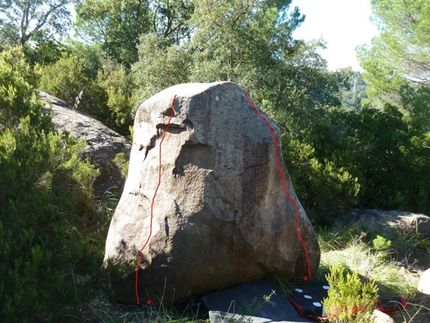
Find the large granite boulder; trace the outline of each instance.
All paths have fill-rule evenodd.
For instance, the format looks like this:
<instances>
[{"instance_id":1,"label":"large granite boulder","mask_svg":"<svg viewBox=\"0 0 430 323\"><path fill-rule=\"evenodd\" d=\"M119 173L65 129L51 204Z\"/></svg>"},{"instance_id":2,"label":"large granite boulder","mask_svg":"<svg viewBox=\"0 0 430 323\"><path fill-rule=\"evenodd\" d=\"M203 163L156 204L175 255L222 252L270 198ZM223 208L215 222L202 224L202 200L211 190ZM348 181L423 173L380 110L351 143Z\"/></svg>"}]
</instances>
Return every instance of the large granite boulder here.
<instances>
[{"instance_id":1,"label":"large granite boulder","mask_svg":"<svg viewBox=\"0 0 430 323\"><path fill-rule=\"evenodd\" d=\"M252 107L239 86L229 82L205 84L182 84L164 90L143 103L135 116L134 135L128 177L120 200L112 220L106 241L105 264L113 263L122 264L122 275L110 275L114 297L123 302L136 303L135 284L139 285L136 293L142 303L149 299L166 303L179 302L224 288L270 276L275 276L291 281L302 282L318 270L320 251L315 233L295 193L280 150L276 145L270 129L269 123L279 144L279 128L258 108ZM170 121L172 101L175 95L174 113ZM142 261L137 267L140 249L142 249ZM283 175L288 196L283 188ZM135 270L138 266L138 275L136 280Z\"/></svg>"},{"instance_id":2,"label":"large granite boulder","mask_svg":"<svg viewBox=\"0 0 430 323\"><path fill-rule=\"evenodd\" d=\"M123 153L126 160L128 160L130 153L131 147L126 138L106 126L101 122L69 106L63 101L44 92L39 91L39 95L41 99L45 104L47 108L52 109L53 114L52 119L54 123L60 130L68 132L79 139L84 139L88 145L82 157L84 158L89 157L91 162L100 172L93 185L95 196L102 196L105 192L109 190L120 193L125 182L125 178L120 169L120 165L116 164L113 160L118 153Z\"/></svg>"}]
</instances>

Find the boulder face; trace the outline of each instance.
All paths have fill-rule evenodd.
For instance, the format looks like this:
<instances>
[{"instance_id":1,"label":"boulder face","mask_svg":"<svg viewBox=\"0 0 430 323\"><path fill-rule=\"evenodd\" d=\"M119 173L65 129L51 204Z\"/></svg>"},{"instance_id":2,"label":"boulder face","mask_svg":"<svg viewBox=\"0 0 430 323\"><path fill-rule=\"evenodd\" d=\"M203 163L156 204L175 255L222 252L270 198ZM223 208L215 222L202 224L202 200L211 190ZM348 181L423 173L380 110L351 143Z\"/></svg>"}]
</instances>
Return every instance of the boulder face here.
<instances>
[{"instance_id":1,"label":"boulder face","mask_svg":"<svg viewBox=\"0 0 430 323\"><path fill-rule=\"evenodd\" d=\"M138 294L142 303L148 300L168 303L179 302L214 291L269 276L275 276L291 281L304 281L318 269L320 252L315 233L293 189L280 149L276 147L268 122L279 144L279 128L259 108L255 111L238 85L228 82L205 84L182 84L164 90L143 103L136 114L134 128L134 139L130 159L129 174L120 200L112 220L106 242L105 263L124 263L122 275L111 275L111 285L115 298L122 302L135 303L136 269L141 249L142 260L138 267ZM282 173L285 177L285 188L289 195L283 189ZM174 98L174 113L171 109Z\"/></svg>"},{"instance_id":2,"label":"boulder face","mask_svg":"<svg viewBox=\"0 0 430 323\"><path fill-rule=\"evenodd\" d=\"M69 106L63 101L44 92L39 91L39 95L41 99L45 104L47 108L52 109L52 119L57 128L63 131L67 131L78 139L82 139L86 141L88 145L83 155L84 158L89 157L93 166L99 169L100 173L93 184L94 192L96 196L102 196L106 191L110 190L120 193L123 187L125 180L120 168L113 160L118 153L124 153L125 159L129 158L131 147L126 138L109 128L99 121Z\"/></svg>"}]
</instances>

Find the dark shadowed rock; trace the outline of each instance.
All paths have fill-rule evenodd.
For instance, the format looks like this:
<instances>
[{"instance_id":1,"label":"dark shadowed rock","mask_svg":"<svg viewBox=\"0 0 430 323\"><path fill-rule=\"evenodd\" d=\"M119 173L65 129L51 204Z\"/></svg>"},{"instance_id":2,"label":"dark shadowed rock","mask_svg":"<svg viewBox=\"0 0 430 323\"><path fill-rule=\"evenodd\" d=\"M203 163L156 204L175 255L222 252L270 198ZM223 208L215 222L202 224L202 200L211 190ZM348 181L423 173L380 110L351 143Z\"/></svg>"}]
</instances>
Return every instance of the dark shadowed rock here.
<instances>
[{"instance_id":1,"label":"dark shadowed rock","mask_svg":"<svg viewBox=\"0 0 430 323\"><path fill-rule=\"evenodd\" d=\"M61 130L66 131L78 138L84 139L88 145L83 157L89 157L93 165L100 170L100 174L96 179L93 185L95 194L100 197L108 190L120 192L123 186L125 179L121 172L119 166L112 161L118 153L124 153L128 160L131 147L126 138L107 127L99 121L77 110L73 109L63 101L39 90L40 97L53 112L52 118L55 125Z\"/></svg>"},{"instance_id":2,"label":"dark shadowed rock","mask_svg":"<svg viewBox=\"0 0 430 323\"><path fill-rule=\"evenodd\" d=\"M105 262L112 261L125 264L125 274L120 277L112 277L112 290L119 301L135 303L135 269L140 250L149 238L149 243L143 250L143 260L139 267L138 290L142 302L149 298L167 303L181 301L217 290L273 275L292 281L303 281L308 274L308 264L312 275L318 269L320 252L315 233L294 191L280 151L277 155L286 180L286 188L297 207L286 196L275 156L275 145L269 126L252 108L239 86L229 82L205 84L183 84L164 90L142 104L135 117L134 138L130 160L129 174L119 203L111 223L106 243ZM167 133L172 100L176 94L174 113ZM279 143L279 130L274 121L270 122ZM296 220L302 240L296 231ZM305 246L308 252L309 264L306 257Z\"/></svg>"}]
</instances>

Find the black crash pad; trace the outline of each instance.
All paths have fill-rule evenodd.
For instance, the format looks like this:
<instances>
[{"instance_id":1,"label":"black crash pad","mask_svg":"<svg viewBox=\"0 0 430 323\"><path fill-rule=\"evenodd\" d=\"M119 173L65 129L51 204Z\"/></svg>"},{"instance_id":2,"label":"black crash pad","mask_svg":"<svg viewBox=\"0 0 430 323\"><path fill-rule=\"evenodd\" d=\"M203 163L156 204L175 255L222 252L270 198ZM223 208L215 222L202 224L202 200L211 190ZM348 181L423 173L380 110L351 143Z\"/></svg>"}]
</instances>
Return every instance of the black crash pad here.
<instances>
[{"instance_id":1,"label":"black crash pad","mask_svg":"<svg viewBox=\"0 0 430 323\"><path fill-rule=\"evenodd\" d=\"M273 322L295 323L298 322L312 322L304 318L300 317L298 313L289 302L280 288L273 280L263 280L242 285L232 288L216 292L212 294L202 297L202 301L209 313L211 323L219 323L228 322L232 317L236 321L260 323Z\"/></svg>"},{"instance_id":2,"label":"black crash pad","mask_svg":"<svg viewBox=\"0 0 430 323\"><path fill-rule=\"evenodd\" d=\"M314 283L310 283L298 285L295 286L288 297L289 302L292 304L301 317L305 317L313 321L319 322L327 319L327 316L322 305L323 299L327 297L328 295L329 286L327 282L316 282Z\"/></svg>"}]
</instances>

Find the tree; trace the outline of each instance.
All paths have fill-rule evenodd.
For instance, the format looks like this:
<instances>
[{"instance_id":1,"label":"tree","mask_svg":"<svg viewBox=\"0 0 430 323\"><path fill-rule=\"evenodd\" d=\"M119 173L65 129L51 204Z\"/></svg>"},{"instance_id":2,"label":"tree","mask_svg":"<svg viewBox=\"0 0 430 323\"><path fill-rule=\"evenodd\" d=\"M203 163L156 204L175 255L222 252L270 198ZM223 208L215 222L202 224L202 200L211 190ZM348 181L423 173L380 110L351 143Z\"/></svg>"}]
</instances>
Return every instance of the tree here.
<instances>
[{"instance_id":1,"label":"tree","mask_svg":"<svg viewBox=\"0 0 430 323\"><path fill-rule=\"evenodd\" d=\"M151 1L133 0L110 1L96 0L84 0L77 7L77 26L79 35L90 42L102 44L102 47L108 57L114 59L128 67L138 60L138 46L140 37L148 33L154 33L161 36L170 42L178 44L183 39L189 36L189 29L187 21L190 17L194 7L192 1L186 0L155 0Z\"/></svg>"},{"instance_id":2,"label":"tree","mask_svg":"<svg viewBox=\"0 0 430 323\"><path fill-rule=\"evenodd\" d=\"M429 172L428 141L430 110L430 50L430 3L425 0L372 0L373 18L380 31L380 36L373 39L371 45L361 47L358 52L361 63L365 71L363 75L369 96L382 112L376 112L372 109L365 109L364 122L370 128L362 133L370 133L372 138L369 143L373 150L360 162L368 168L365 174L368 183L366 197L370 203L373 195L373 204L382 207L406 207L428 213L428 198L429 190L424 180Z\"/></svg>"},{"instance_id":3,"label":"tree","mask_svg":"<svg viewBox=\"0 0 430 323\"><path fill-rule=\"evenodd\" d=\"M350 68L343 68L337 71L339 73L344 76L345 81L346 85L341 91L341 96L342 106L353 109L360 109L363 99L368 99L366 92L366 84L363 79L362 72L354 71Z\"/></svg>"},{"instance_id":4,"label":"tree","mask_svg":"<svg viewBox=\"0 0 430 323\"><path fill-rule=\"evenodd\" d=\"M85 75L82 61L75 57L66 54L54 64L45 66L41 70L41 75L39 84L39 88L44 91L63 100L71 106L75 104L75 99L82 90L87 94L91 85L91 80Z\"/></svg>"},{"instance_id":5,"label":"tree","mask_svg":"<svg viewBox=\"0 0 430 323\"><path fill-rule=\"evenodd\" d=\"M403 110L406 110L408 113L404 118L407 122L410 128L416 132L420 134L425 134L430 132L430 87L420 87L417 89L410 85L404 85L401 89L401 93L400 93Z\"/></svg>"},{"instance_id":6,"label":"tree","mask_svg":"<svg viewBox=\"0 0 430 323\"><path fill-rule=\"evenodd\" d=\"M67 31L69 26L70 12L70 5L73 0L30 0L26 1L12 0L2 0L0 3L0 40L12 45L24 45L28 44L30 40L34 40L43 36L49 39L55 39L54 35L59 36L64 35Z\"/></svg>"},{"instance_id":7,"label":"tree","mask_svg":"<svg viewBox=\"0 0 430 323\"><path fill-rule=\"evenodd\" d=\"M181 46L169 45L168 39L154 33L142 35L139 47L139 60L134 64L131 69L134 81L137 87L136 91L137 105L139 105L151 96L168 87L177 84L189 82L191 73L192 59L190 53L185 46ZM136 105L135 110L139 107Z\"/></svg>"},{"instance_id":8,"label":"tree","mask_svg":"<svg viewBox=\"0 0 430 323\"><path fill-rule=\"evenodd\" d=\"M68 55L77 59L81 62L82 66L83 72L87 78L91 80L95 80L97 78L98 72L102 67L104 58L103 52L101 44L87 44L75 39L67 39L65 43L66 51L65 51Z\"/></svg>"},{"instance_id":9,"label":"tree","mask_svg":"<svg viewBox=\"0 0 430 323\"><path fill-rule=\"evenodd\" d=\"M33 67L37 65L42 66L53 64L58 61L67 50L62 43L49 39L39 39L32 47L28 46L23 47L24 52L28 60L30 65Z\"/></svg>"},{"instance_id":10,"label":"tree","mask_svg":"<svg viewBox=\"0 0 430 323\"><path fill-rule=\"evenodd\" d=\"M358 52L361 63L365 71L364 79L368 85L368 92L370 98L397 105L400 101L400 89L404 84L409 83L419 86L430 86L430 53L429 49L430 41L430 3L426 0L372 0L373 20L377 25L380 31L380 36L373 39L371 45L361 47Z\"/></svg>"},{"instance_id":11,"label":"tree","mask_svg":"<svg viewBox=\"0 0 430 323\"><path fill-rule=\"evenodd\" d=\"M137 60L137 47L140 34L148 32L150 25L150 21L149 6L147 1L137 0L105 1L103 0L85 0L77 5L77 21L76 23L79 35L85 39L86 35L89 42L101 44L103 49L107 56L129 66Z\"/></svg>"},{"instance_id":12,"label":"tree","mask_svg":"<svg viewBox=\"0 0 430 323\"><path fill-rule=\"evenodd\" d=\"M193 79L200 81L229 80L239 83L249 90L257 84L267 72L272 70L285 53L293 51L295 46L291 33L302 23L303 18L297 9L290 15L286 13L291 1L263 1L253 0L241 1L237 0L227 1L200 0L195 2L195 10L191 23L195 31L191 43L194 53Z\"/></svg>"},{"instance_id":13,"label":"tree","mask_svg":"<svg viewBox=\"0 0 430 323\"><path fill-rule=\"evenodd\" d=\"M142 37L139 61L133 68L135 79L140 88L146 88L146 97L155 93L155 91L179 81L185 81L208 82L220 80L229 80L239 83L253 95L264 92L262 88L284 62L284 59L298 47L291 37L292 31L304 20L297 9L290 14L286 13L291 1L259 1L255 0L241 1L216 1L202 0L194 2L194 12L191 19L186 23L193 31L190 40L186 37L178 44L171 42L162 35ZM157 79L155 88L148 89L154 85L153 78ZM152 66L161 67L160 71L155 70ZM141 72L151 68L151 73ZM171 63L166 65L167 60ZM182 63L184 68L180 69Z\"/></svg>"},{"instance_id":14,"label":"tree","mask_svg":"<svg viewBox=\"0 0 430 323\"><path fill-rule=\"evenodd\" d=\"M189 21L194 11L194 1L186 0L158 0L156 1L150 1L152 10L151 16L152 25L151 32L161 36L171 44L175 44L178 45L182 41L190 38L190 30Z\"/></svg>"},{"instance_id":15,"label":"tree","mask_svg":"<svg viewBox=\"0 0 430 323\"><path fill-rule=\"evenodd\" d=\"M20 119L28 114L37 118L31 120L33 126L39 124L47 126L47 120L40 111L41 107L30 105L32 99L33 89L37 82L37 76L27 63L21 48L15 48L0 54L2 54L2 76L0 90L0 133L6 129L11 128L18 128ZM29 106L37 110L29 113ZM13 97L13 101L7 100L11 96Z\"/></svg>"},{"instance_id":16,"label":"tree","mask_svg":"<svg viewBox=\"0 0 430 323\"><path fill-rule=\"evenodd\" d=\"M171 44L161 36L153 34L142 37L139 49L139 61L133 65L133 73L141 95L140 102L164 88L174 84L189 81L195 82L232 81L238 83L249 93L253 100L274 118L281 129L284 154L292 176L301 181L300 172L307 172L305 182L313 187L304 188L301 194L308 194L309 199L302 196L308 202L307 206L325 210L352 204L358 201L358 186L356 178L343 167L342 162L331 162L331 151L327 148L316 155L311 152L304 154L306 144L312 150L312 145L307 140L322 135L317 132L312 132L313 127L324 130L321 120L326 120L329 109L321 109L326 106L340 106L341 102L339 98L340 90L347 79L342 73L327 72L326 63L316 51L322 44L318 42L307 43L292 39L292 32L304 20L297 8L288 13L290 1L261 1L253 0L243 1L203 0L194 2L195 10L189 25L195 31L189 41L184 41L178 45ZM330 143L337 144L339 140L327 134L320 142L328 138ZM332 135L337 135L336 122L328 126ZM312 162L306 170L302 165L313 158ZM315 202L316 198L324 198L324 201ZM331 190L327 189L328 184L332 186ZM305 136L311 132L313 136ZM349 156L346 152L341 156Z\"/></svg>"},{"instance_id":17,"label":"tree","mask_svg":"<svg viewBox=\"0 0 430 323\"><path fill-rule=\"evenodd\" d=\"M127 68L115 61L101 58L97 46L87 45L77 42L73 42L74 46L68 49L68 53L64 54L56 63L39 68L40 79L38 85L40 89L63 100L71 106L75 105L76 96L80 95L79 103L75 108L90 115L115 130L125 135L129 135L129 126L133 124L132 111L134 104L134 94L135 86Z\"/></svg>"}]
</instances>

